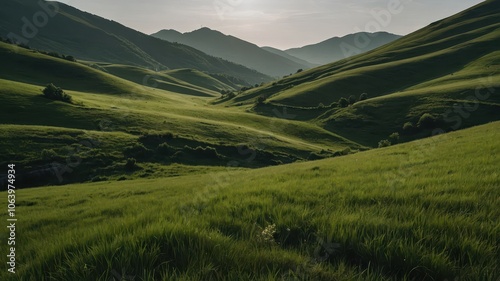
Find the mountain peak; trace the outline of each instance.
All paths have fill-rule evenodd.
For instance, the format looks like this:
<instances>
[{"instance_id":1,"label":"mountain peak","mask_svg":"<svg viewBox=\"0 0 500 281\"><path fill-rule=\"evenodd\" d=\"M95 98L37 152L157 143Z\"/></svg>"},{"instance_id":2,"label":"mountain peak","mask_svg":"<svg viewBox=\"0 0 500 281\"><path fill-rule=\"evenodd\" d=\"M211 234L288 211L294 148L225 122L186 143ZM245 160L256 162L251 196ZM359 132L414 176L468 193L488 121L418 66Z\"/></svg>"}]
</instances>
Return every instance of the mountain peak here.
<instances>
[{"instance_id":1,"label":"mountain peak","mask_svg":"<svg viewBox=\"0 0 500 281\"><path fill-rule=\"evenodd\" d=\"M220 35L226 35L222 33L222 32L208 28L209 27L202 27L202 28L189 32L184 33L187 34L198 34L211 35L215 34Z\"/></svg>"}]
</instances>

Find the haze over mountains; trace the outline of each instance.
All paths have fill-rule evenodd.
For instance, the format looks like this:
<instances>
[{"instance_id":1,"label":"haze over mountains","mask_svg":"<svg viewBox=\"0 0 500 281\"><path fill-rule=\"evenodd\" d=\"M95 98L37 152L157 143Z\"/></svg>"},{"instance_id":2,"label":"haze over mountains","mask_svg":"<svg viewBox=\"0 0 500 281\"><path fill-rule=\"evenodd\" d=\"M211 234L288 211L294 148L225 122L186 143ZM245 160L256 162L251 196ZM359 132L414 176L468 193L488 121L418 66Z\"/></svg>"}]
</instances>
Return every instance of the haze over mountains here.
<instances>
[{"instance_id":1,"label":"haze over mountains","mask_svg":"<svg viewBox=\"0 0 500 281\"><path fill-rule=\"evenodd\" d=\"M74 56L82 60L136 65L153 69L167 69L192 68L213 73L221 73L239 78L253 84L271 80L269 76L260 73L238 64L210 56L196 49L185 45L169 43L134 30L113 21L81 11L65 4L32 0L7 0L2 2L2 7L0 11L0 36L35 48ZM37 14L44 13L47 22L33 22L32 17Z\"/></svg>"},{"instance_id":2,"label":"haze over mountains","mask_svg":"<svg viewBox=\"0 0 500 281\"><path fill-rule=\"evenodd\" d=\"M276 77L294 73L299 69L306 69L335 61L371 50L400 38L400 36L384 32L372 33L358 33L349 35L341 38L337 37L332 38L319 43L284 51L271 47L263 47L261 48L254 44L229 35L205 27L191 32L181 33L175 30L162 30L156 33L152 34L152 36L171 42L176 42L193 47L211 55L242 64L265 74Z\"/></svg>"},{"instance_id":3,"label":"haze over mountains","mask_svg":"<svg viewBox=\"0 0 500 281\"><path fill-rule=\"evenodd\" d=\"M272 80L274 78L294 73L301 69L306 69L342 58L345 53L339 54L341 48L338 44L351 44L357 49L349 54L365 51L398 38L385 33L375 36L365 48L357 48L354 42L348 41L358 36L353 35L346 40L328 40L317 45L312 45L297 49L283 51L267 47L261 48L254 44L229 35L225 35L217 31L206 28L183 34L173 30L163 30L150 36L98 16L87 13L62 3L50 2L41 2L33 0L8 0L3 2L0 14L0 36L39 49L71 55L81 60L134 65L156 70L191 68L206 72L231 76L252 85ZM47 18L46 22L33 22L32 17L42 11Z\"/></svg>"},{"instance_id":4,"label":"haze over mountains","mask_svg":"<svg viewBox=\"0 0 500 281\"><path fill-rule=\"evenodd\" d=\"M368 33L366 32L360 32L340 37L334 37L316 44L313 44L298 48L293 48L285 50L286 53L290 55L315 64L321 65L333 62L356 55L369 51L401 38L401 36L385 32Z\"/></svg>"},{"instance_id":5,"label":"haze over mountains","mask_svg":"<svg viewBox=\"0 0 500 281\"><path fill-rule=\"evenodd\" d=\"M153 36L173 43L175 42L187 45L200 50L208 54L241 64L247 66L260 72L275 77L280 77L287 74L294 73L299 69L306 69L310 68L314 65L306 61L292 60L262 49L256 45L240 39L205 27L191 32L183 33L173 30L163 30L151 35Z\"/></svg>"}]
</instances>

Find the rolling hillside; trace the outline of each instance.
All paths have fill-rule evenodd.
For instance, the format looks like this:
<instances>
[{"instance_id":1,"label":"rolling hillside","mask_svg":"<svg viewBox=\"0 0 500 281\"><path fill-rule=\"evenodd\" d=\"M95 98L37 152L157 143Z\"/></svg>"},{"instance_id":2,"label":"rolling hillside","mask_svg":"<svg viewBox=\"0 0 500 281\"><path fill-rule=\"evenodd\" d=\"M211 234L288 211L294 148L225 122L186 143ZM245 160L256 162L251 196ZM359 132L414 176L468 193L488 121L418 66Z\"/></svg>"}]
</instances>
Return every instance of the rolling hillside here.
<instances>
[{"instance_id":1,"label":"rolling hillside","mask_svg":"<svg viewBox=\"0 0 500 281\"><path fill-rule=\"evenodd\" d=\"M81 63L64 60L9 44L0 43L0 58L4 63L0 68L0 96L4 102L0 106L0 116L2 131L0 135L0 166L14 160L23 167L18 172L26 178L23 186L41 185L95 180L146 177L155 177L221 169L229 163L238 167L252 168L293 162L309 158L311 154L317 158L345 154L365 147L312 124L291 120L281 120L253 114L240 109L214 107L207 103L219 95L213 87L226 85L212 77L198 71L184 69L151 73L141 68L119 65L103 65L91 67ZM44 98L41 91L49 83L54 83L73 97L71 104ZM57 178L58 165L55 169L53 163L67 167L66 162L76 154L81 161L81 165L61 181ZM125 168L126 162L133 158L135 162L129 169Z\"/></svg>"},{"instance_id":2,"label":"rolling hillside","mask_svg":"<svg viewBox=\"0 0 500 281\"><path fill-rule=\"evenodd\" d=\"M254 104L257 97L262 96L267 99L267 104L255 108L256 113L269 114L275 108L287 107L296 113L330 130L368 146L376 146L378 141L397 131L403 135L402 126L409 121L416 126L422 114L429 113L439 120L434 126L449 131L500 119L500 98L498 94L500 83L500 52L498 48L500 44L500 3L496 1L485 1L477 6L426 27L394 42L361 55L306 71L245 92L232 100L233 104ZM338 106L339 99L351 97L355 103L345 108ZM362 93L366 93L367 100L358 101ZM460 111L465 105L468 109L464 113Z\"/></svg>"},{"instance_id":3,"label":"rolling hillside","mask_svg":"<svg viewBox=\"0 0 500 281\"><path fill-rule=\"evenodd\" d=\"M170 42L175 42L187 45L202 51L213 56L241 64L273 77L280 77L291 73L295 73L298 69L308 69L311 65L306 62L301 63L267 51L251 43L229 35L207 28L201 28L201 29L185 33L180 33L174 30L163 30L150 35Z\"/></svg>"},{"instance_id":4,"label":"rolling hillside","mask_svg":"<svg viewBox=\"0 0 500 281\"><path fill-rule=\"evenodd\" d=\"M272 79L265 75L228 61L213 57L193 48L179 44L173 44L147 35L126 27L118 23L84 12L62 3L31 0L4 0L0 12L0 37L12 39L11 41L28 45L33 48L48 51L52 51L76 57L77 59L102 62L140 66L152 69L168 69L191 68L212 73L222 73L246 80L251 85ZM26 23L22 18L31 19L38 12L43 13L47 19L46 23L38 27L32 22Z\"/></svg>"},{"instance_id":5,"label":"rolling hillside","mask_svg":"<svg viewBox=\"0 0 500 281\"><path fill-rule=\"evenodd\" d=\"M15 193L21 200L17 208L18 215L24 221L16 227L18 248L16 254L18 265L16 277L3 269L0 273L1 280L108 280L112 279L149 280L356 280L364 281L417 280L496 280L500 277L498 243L499 192L500 176L498 170L500 143L500 122L486 125L389 148L370 151L339 158L246 171L225 171L204 175L119 182L106 182L20 190ZM7 243L1 243L0 250L8 254ZM4 211L0 219L8 218Z\"/></svg>"},{"instance_id":6,"label":"rolling hillside","mask_svg":"<svg viewBox=\"0 0 500 281\"><path fill-rule=\"evenodd\" d=\"M323 65L337 61L359 54L367 52L376 48L392 42L402 37L401 36L385 32L368 33L364 32L358 32L360 33L350 34L343 37L334 37L318 43L305 46L298 48L293 48L285 50L286 53L297 58L319 65Z\"/></svg>"},{"instance_id":7,"label":"rolling hillside","mask_svg":"<svg viewBox=\"0 0 500 281\"><path fill-rule=\"evenodd\" d=\"M136 83L173 92L196 96L213 97L218 97L222 90L232 91L242 87L245 85L228 85L216 79L209 75L193 69L183 69L160 71L154 71L143 68L125 65L107 64L97 64L98 68L114 75Z\"/></svg>"}]
</instances>

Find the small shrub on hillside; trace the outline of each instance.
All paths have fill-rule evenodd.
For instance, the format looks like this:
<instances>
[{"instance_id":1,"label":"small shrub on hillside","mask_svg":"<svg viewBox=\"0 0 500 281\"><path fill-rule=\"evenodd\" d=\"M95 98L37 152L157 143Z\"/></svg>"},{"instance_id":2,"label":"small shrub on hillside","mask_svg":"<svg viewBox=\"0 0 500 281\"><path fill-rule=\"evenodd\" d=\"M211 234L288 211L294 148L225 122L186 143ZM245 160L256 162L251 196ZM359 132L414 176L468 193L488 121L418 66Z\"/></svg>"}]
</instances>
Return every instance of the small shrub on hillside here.
<instances>
[{"instance_id":1,"label":"small shrub on hillside","mask_svg":"<svg viewBox=\"0 0 500 281\"><path fill-rule=\"evenodd\" d=\"M256 101L256 104L260 105L264 104L265 100L266 102L266 97L261 95L261 96L258 97Z\"/></svg>"},{"instance_id":2,"label":"small shrub on hillside","mask_svg":"<svg viewBox=\"0 0 500 281\"><path fill-rule=\"evenodd\" d=\"M74 58L75 57L69 55L65 56L63 54L62 58L69 61L74 62L78 61Z\"/></svg>"},{"instance_id":3,"label":"small shrub on hillside","mask_svg":"<svg viewBox=\"0 0 500 281\"><path fill-rule=\"evenodd\" d=\"M325 107L326 106L322 103L319 103L318 106L319 109L324 109Z\"/></svg>"},{"instance_id":4,"label":"small shrub on hillside","mask_svg":"<svg viewBox=\"0 0 500 281\"><path fill-rule=\"evenodd\" d=\"M135 170L133 169L137 168L137 162L135 158L128 158L125 165L125 169L130 170Z\"/></svg>"},{"instance_id":5,"label":"small shrub on hillside","mask_svg":"<svg viewBox=\"0 0 500 281\"><path fill-rule=\"evenodd\" d=\"M406 122L403 126L403 131L408 134L412 133L415 129L415 127L413 123L411 122Z\"/></svg>"},{"instance_id":6,"label":"small shrub on hillside","mask_svg":"<svg viewBox=\"0 0 500 281\"><path fill-rule=\"evenodd\" d=\"M417 127L420 128L426 128L430 129L435 127L437 121L435 117L428 113L424 113L420 118L417 124Z\"/></svg>"},{"instance_id":7,"label":"small shrub on hillside","mask_svg":"<svg viewBox=\"0 0 500 281\"><path fill-rule=\"evenodd\" d=\"M50 83L42 90L43 96L49 99L56 100L57 100L69 103L73 102L72 101L72 97L64 92L61 88L55 86L54 84Z\"/></svg>"},{"instance_id":8,"label":"small shrub on hillside","mask_svg":"<svg viewBox=\"0 0 500 281\"><path fill-rule=\"evenodd\" d=\"M342 97L341 97L338 102L338 104L341 108L345 108L348 107L349 103L349 102L346 98Z\"/></svg>"},{"instance_id":9,"label":"small shrub on hillside","mask_svg":"<svg viewBox=\"0 0 500 281\"><path fill-rule=\"evenodd\" d=\"M389 136L389 140L390 139L392 143L397 143L399 141L400 137L399 133L397 132L393 133Z\"/></svg>"},{"instance_id":10,"label":"small shrub on hillside","mask_svg":"<svg viewBox=\"0 0 500 281\"><path fill-rule=\"evenodd\" d=\"M359 98L358 100L361 101L366 100L368 97L367 93L362 93Z\"/></svg>"},{"instance_id":11,"label":"small shrub on hillside","mask_svg":"<svg viewBox=\"0 0 500 281\"><path fill-rule=\"evenodd\" d=\"M391 146L393 144L388 140L387 139L379 141L378 146L379 148Z\"/></svg>"}]
</instances>

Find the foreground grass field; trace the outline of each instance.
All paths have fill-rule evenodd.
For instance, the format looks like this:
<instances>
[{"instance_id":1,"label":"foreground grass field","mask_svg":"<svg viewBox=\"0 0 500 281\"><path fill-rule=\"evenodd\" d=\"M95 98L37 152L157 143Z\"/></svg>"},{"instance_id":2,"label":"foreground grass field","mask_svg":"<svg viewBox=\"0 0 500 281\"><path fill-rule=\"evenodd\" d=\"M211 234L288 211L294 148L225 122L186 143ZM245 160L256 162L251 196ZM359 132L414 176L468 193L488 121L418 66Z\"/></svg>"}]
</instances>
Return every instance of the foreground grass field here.
<instances>
[{"instance_id":1,"label":"foreground grass field","mask_svg":"<svg viewBox=\"0 0 500 281\"><path fill-rule=\"evenodd\" d=\"M320 280L496 280L500 279L499 224L500 175L498 171L500 143L500 121L419 141L332 159L246 171L226 171L212 174L161 179L95 183L41 188L17 191L17 274L8 274L5 262L0 275L1 280ZM8 253L6 243L1 243L1 253ZM6 241L5 229L1 238ZM6 220L4 212L0 219Z\"/></svg>"}]
</instances>

